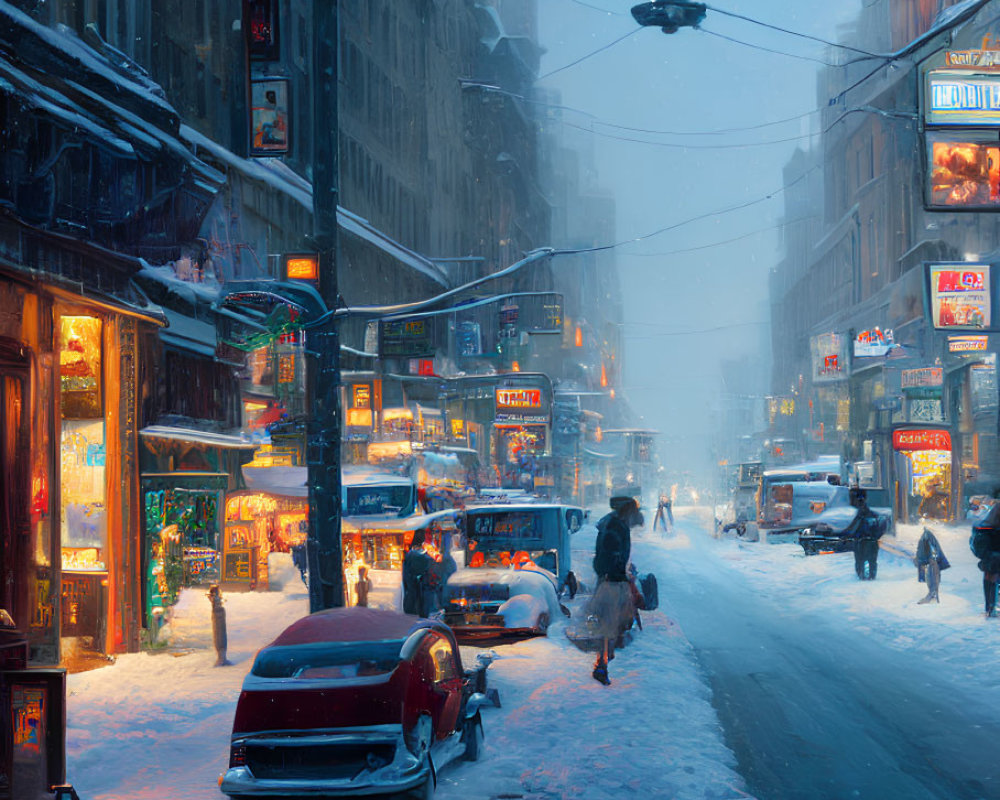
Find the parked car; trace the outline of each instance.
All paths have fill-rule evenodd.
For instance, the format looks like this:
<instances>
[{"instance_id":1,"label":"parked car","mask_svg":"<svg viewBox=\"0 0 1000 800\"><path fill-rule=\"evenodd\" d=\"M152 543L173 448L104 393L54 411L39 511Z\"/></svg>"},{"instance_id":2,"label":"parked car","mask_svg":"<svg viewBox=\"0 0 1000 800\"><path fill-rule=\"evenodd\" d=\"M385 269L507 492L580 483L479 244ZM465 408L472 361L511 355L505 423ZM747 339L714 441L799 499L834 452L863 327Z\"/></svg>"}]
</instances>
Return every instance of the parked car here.
<instances>
[{"instance_id":1,"label":"parked car","mask_svg":"<svg viewBox=\"0 0 1000 800\"><path fill-rule=\"evenodd\" d=\"M570 539L580 529L587 517L587 512L577 506L548 503L527 503L519 501L507 504L478 504L465 507L466 531L465 564L470 565L479 553L486 562L508 560L518 551L528 552L533 563L555 575L557 579L557 595L565 585L573 596L576 589L576 578L572 570Z\"/></svg>"},{"instance_id":2,"label":"parked car","mask_svg":"<svg viewBox=\"0 0 1000 800\"><path fill-rule=\"evenodd\" d=\"M453 633L442 623L384 610L355 607L320 611L297 621L258 653L243 684L234 719L228 769L220 779L221 792L232 797L351 796L411 792L426 798L433 792L436 772L455 758L478 759L483 736L479 708L484 702L484 668L465 672Z\"/></svg>"},{"instance_id":3,"label":"parked car","mask_svg":"<svg viewBox=\"0 0 1000 800\"><path fill-rule=\"evenodd\" d=\"M515 562L509 566L479 566L459 569L449 577L444 590L445 621L453 630L458 641L463 644L489 644L546 635L549 626L562 612L556 593L557 580L555 575L541 568L517 563L519 553L515 553Z\"/></svg>"},{"instance_id":4,"label":"parked car","mask_svg":"<svg viewBox=\"0 0 1000 800\"><path fill-rule=\"evenodd\" d=\"M791 482L778 488L786 488L789 502L788 520L765 532L768 542L790 541L801 545L806 555L849 551L853 548L854 538L847 530L857 515L857 509L850 504L848 487L830 484L825 481ZM892 519L891 510L886 508L872 508L886 530L891 529Z\"/></svg>"}]
</instances>

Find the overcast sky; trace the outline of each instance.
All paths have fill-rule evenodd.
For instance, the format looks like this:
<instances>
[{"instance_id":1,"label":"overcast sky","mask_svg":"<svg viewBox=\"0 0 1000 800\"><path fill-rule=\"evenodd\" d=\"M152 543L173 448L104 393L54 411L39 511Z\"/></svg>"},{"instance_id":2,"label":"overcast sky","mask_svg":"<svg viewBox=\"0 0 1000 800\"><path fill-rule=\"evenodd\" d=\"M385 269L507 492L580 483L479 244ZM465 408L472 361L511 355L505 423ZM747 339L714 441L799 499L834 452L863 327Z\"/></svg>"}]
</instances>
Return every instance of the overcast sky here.
<instances>
[{"instance_id":1,"label":"overcast sky","mask_svg":"<svg viewBox=\"0 0 1000 800\"><path fill-rule=\"evenodd\" d=\"M546 75L638 28L629 12L632 0L540 0L538 37L544 49L539 86L561 90L564 105L585 111L604 122L648 130L703 131L745 127L806 115L778 125L723 134L668 136L597 126L593 135L598 181L616 196L618 240L642 236L701 214L708 217L620 249L618 263L625 305L626 390L643 425L662 430L661 459L675 468L707 454L713 407L720 393L720 361L729 358L762 359L761 349L769 347L767 291L768 273L781 257L779 221L783 213L782 195L724 215L712 212L764 198L782 186L782 168L794 150L819 138L797 138L816 130L816 62L766 52L724 39L709 32L810 58L829 59L823 45L709 11L701 30L685 29L669 36L654 28L645 28L574 66ZM855 18L860 0L719 0L719 8L824 39L837 40L837 27ZM693 433L704 435L682 451L676 441ZM590 128L585 116L566 114L567 122ZM771 229L716 247L702 247L763 229ZM669 144L647 144L624 139L638 139Z\"/></svg>"}]
</instances>

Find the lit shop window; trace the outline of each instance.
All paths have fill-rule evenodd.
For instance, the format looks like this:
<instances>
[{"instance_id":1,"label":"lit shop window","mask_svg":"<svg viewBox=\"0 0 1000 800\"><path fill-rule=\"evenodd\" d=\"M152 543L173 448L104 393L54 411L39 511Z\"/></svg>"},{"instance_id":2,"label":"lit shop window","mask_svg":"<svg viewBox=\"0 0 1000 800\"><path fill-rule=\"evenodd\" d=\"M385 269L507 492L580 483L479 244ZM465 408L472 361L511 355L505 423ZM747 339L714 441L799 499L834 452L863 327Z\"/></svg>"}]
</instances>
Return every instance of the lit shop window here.
<instances>
[{"instance_id":1,"label":"lit shop window","mask_svg":"<svg viewBox=\"0 0 1000 800\"><path fill-rule=\"evenodd\" d=\"M995 137L987 139L985 135L962 135L959 140L956 133L927 133L930 180L929 205L933 207L968 208L1000 206L1000 146Z\"/></svg>"},{"instance_id":2,"label":"lit shop window","mask_svg":"<svg viewBox=\"0 0 1000 800\"><path fill-rule=\"evenodd\" d=\"M62 526L62 567L64 571L102 571L106 569L107 534L105 508L105 428L101 386L101 319L83 316L62 316L59 322L60 397L62 414L60 475Z\"/></svg>"}]
</instances>

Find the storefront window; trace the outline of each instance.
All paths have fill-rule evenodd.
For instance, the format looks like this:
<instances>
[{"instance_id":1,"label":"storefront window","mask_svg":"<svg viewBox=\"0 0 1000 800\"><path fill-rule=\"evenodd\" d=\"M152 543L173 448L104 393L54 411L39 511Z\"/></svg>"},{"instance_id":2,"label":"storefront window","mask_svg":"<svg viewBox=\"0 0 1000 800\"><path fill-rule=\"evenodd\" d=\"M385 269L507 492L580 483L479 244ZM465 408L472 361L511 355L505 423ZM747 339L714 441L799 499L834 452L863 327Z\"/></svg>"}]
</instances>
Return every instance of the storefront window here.
<instances>
[{"instance_id":1,"label":"storefront window","mask_svg":"<svg viewBox=\"0 0 1000 800\"><path fill-rule=\"evenodd\" d=\"M105 510L106 494L105 471L105 427L102 403L101 370L101 320L93 317L65 316L60 318L59 344L61 409L61 460L62 566L66 571L105 571L106 565L107 531Z\"/></svg>"}]
</instances>

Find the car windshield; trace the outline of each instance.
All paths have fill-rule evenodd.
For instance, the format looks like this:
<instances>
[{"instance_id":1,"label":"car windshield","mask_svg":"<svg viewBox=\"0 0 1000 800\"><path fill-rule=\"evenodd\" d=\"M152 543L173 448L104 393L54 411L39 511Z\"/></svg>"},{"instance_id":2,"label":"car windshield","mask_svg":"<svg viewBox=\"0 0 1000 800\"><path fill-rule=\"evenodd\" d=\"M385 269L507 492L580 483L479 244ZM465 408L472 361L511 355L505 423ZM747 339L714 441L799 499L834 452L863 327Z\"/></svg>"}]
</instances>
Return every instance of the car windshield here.
<instances>
[{"instance_id":1,"label":"car windshield","mask_svg":"<svg viewBox=\"0 0 1000 800\"><path fill-rule=\"evenodd\" d=\"M558 510L549 508L531 509L476 511L468 513L468 536L485 541L492 538L501 539L541 539L558 535Z\"/></svg>"},{"instance_id":2,"label":"car windshield","mask_svg":"<svg viewBox=\"0 0 1000 800\"><path fill-rule=\"evenodd\" d=\"M346 490L346 506L345 513L349 516L359 516L393 514L401 517L412 513L415 500L413 485L401 484L403 485L371 485L349 486Z\"/></svg>"},{"instance_id":3,"label":"car windshield","mask_svg":"<svg viewBox=\"0 0 1000 800\"><path fill-rule=\"evenodd\" d=\"M498 601L502 602L508 600L510 595L509 585L501 584L449 585L445 589L446 600L452 603L459 604L463 601L472 601L483 602Z\"/></svg>"},{"instance_id":4,"label":"car windshield","mask_svg":"<svg viewBox=\"0 0 1000 800\"><path fill-rule=\"evenodd\" d=\"M388 674L392 672L400 661L400 652L404 643L401 639L377 642L323 642L266 648L258 654L251 670L252 675L265 678L297 678L350 679Z\"/></svg>"}]
</instances>

